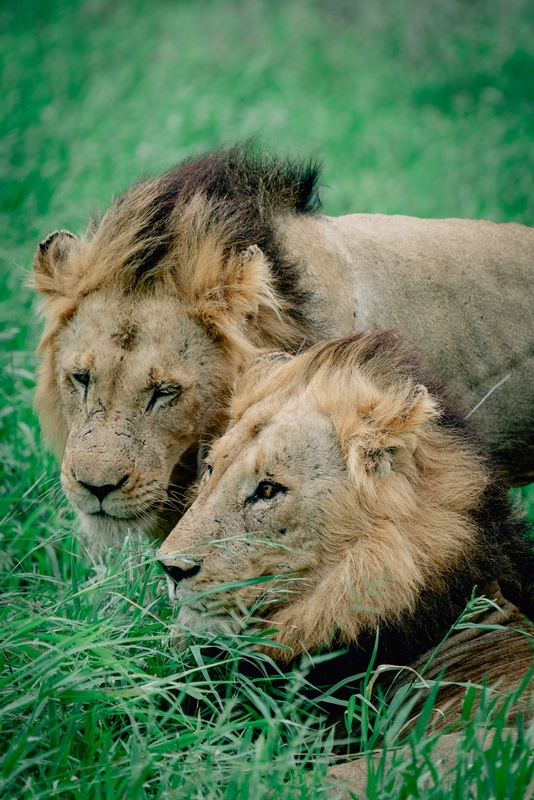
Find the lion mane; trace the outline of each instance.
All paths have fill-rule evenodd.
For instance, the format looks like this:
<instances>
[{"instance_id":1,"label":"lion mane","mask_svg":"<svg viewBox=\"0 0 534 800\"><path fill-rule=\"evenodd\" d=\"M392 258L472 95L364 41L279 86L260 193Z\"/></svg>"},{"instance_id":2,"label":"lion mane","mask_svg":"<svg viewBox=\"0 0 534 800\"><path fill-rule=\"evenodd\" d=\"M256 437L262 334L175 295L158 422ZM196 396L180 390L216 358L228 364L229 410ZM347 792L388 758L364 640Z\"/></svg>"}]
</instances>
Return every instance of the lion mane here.
<instances>
[{"instance_id":1,"label":"lion mane","mask_svg":"<svg viewBox=\"0 0 534 800\"><path fill-rule=\"evenodd\" d=\"M524 522L492 468L473 430L440 386L426 377L419 360L396 332L374 331L320 344L295 357L277 353L255 361L245 373L233 401L229 431L213 446L197 499L161 547L158 556L169 575L170 595L180 603L179 622L188 629L238 629L243 615L252 614L252 624L277 631L263 649L277 661L291 663L303 653L316 653L325 648L345 648L347 653L315 669L314 682L329 686L366 670L379 633L375 664L413 665L420 671L432 655L433 665L425 677L435 677L446 667L448 680L482 682L488 673L491 681L520 682L532 664L531 628L521 614L534 615L534 555ZM457 631L435 657L432 653L459 618L474 591L495 603L477 618L478 628ZM242 588L224 585L249 578Z\"/></svg>"},{"instance_id":2,"label":"lion mane","mask_svg":"<svg viewBox=\"0 0 534 800\"><path fill-rule=\"evenodd\" d=\"M312 331L298 310L302 303L297 266L283 250L272 225L275 216L284 212L304 214L319 210L319 169L315 163L285 160L255 153L250 143L225 149L186 162L155 179L139 182L117 199L101 219L91 219L87 233L79 239L67 231L53 232L39 245L35 259L34 287L47 295L46 317L50 321L39 348L46 351L60 326L71 320L84 296L103 289L109 294L149 294L159 283L172 295L178 295L188 308L231 351L257 354L250 340L258 339L261 345L281 346L284 340L297 347ZM262 316L252 333L244 324L259 312ZM262 258L256 257L254 246L262 251Z\"/></svg>"},{"instance_id":3,"label":"lion mane","mask_svg":"<svg viewBox=\"0 0 534 800\"><path fill-rule=\"evenodd\" d=\"M67 231L54 232L38 246L34 268L34 287L45 295L44 311L47 322L39 350L46 355L40 370L35 401L45 436L63 461L62 482L88 533L102 539L137 528L156 535L166 534L183 507L183 492L196 475L196 455L203 441L209 441L225 427L230 390L246 364L263 350L283 346L296 349L305 341L314 341L314 331L300 310L304 294L299 285L297 265L282 248L272 227L275 214L289 213L305 215L318 208L318 168L312 163L276 159L255 153L250 145L242 145L192 160L154 180L140 181L117 200L100 220L93 220L84 236L77 238ZM189 405L177 399L172 420L160 434L153 420L143 426L143 409L132 405L131 396L159 382L178 386L183 397L191 387ZM130 444L135 438L146 448L148 434L160 444L150 463L141 449ZM144 363L144 386L131 375L139 361ZM160 332L148 329L147 320L166 320ZM125 435L131 446L118 449L115 434ZM158 483L145 509L146 484ZM123 385L130 398L116 396L117 381ZM81 391L77 408L72 404L73 385ZM172 448L172 463L162 453Z\"/></svg>"},{"instance_id":4,"label":"lion mane","mask_svg":"<svg viewBox=\"0 0 534 800\"><path fill-rule=\"evenodd\" d=\"M533 479L532 404L533 368L531 258L534 235L527 227L466 220L428 220L360 214L334 218L319 214L318 167L312 162L266 155L247 142L191 159L157 178L137 182L79 237L63 230L49 235L36 249L33 286L44 295L45 328L39 349L43 356L35 400L44 433L62 462L62 484L90 535L115 536L135 528L162 537L170 531L185 507L184 493L195 477L203 446L224 430L232 388L248 364L262 352L282 349L293 353L320 341L375 327L396 327L422 348L432 370L465 408L472 408L491 449L511 479L519 484Z\"/></svg>"}]
</instances>

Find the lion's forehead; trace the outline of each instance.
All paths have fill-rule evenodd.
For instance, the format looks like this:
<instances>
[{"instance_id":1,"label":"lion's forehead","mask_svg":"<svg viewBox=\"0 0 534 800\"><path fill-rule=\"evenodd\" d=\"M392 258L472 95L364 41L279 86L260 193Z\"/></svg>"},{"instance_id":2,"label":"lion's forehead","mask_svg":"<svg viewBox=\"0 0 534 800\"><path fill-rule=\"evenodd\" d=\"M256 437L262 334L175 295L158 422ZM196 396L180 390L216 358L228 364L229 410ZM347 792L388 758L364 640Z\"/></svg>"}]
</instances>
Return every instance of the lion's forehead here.
<instances>
[{"instance_id":1,"label":"lion's forehead","mask_svg":"<svg viewBox=\"0 0 534 800\"><path fill-rule=\"evenodd\" d=\"M125 295L109 296L104 292L95 292L82 300L69 327L70 335L81 340L97 337L120 347L125 344L125 349L148 342L154 342L170 351L176 349L175 344L169 336L170 332L193 343L195 339L202 340L208 337L188 314L184 306L177 298L167 297L141 297L129 298Z\"/></svg>"},{"instance_id":2,"label":"lion's forehead","mask_svg":"<svg viewBox=\"0 0 534 800\"><path fill-rule=\"evenodd\" d=\"M278 410L270 419L266 419L266 409L263 404L259 405L256 414L247 415L234 425L214 446L212 454L214 477L219 479L213 484L234 487L253 485L254 481L271 479L301 481L306 478L315 479L326 472L330 474L343 469L344 465L332 422L312 406L298 399Z\"/></svg>"},{"instance_id":3,"label":"lion's forehead","mask_svg":"<svg viewBox=\"0 0 534 800\"><path fill-rule=\"evenodd\" d=\"M109 378L115 382L118 376L128 374L130 385L139 384L138 388L150 388L151 384L172 380L182 382L193 381L201 376L204 363L212 362L214 346L205 332L187 313L180 302L172 298L142 298L135 301L123 296L110 297L103 293L96 292L84 299L74 317L62 333L60 351L63 364L66 369L80 368L97 371L102 382Z\"/></svg>"}]
</instances>

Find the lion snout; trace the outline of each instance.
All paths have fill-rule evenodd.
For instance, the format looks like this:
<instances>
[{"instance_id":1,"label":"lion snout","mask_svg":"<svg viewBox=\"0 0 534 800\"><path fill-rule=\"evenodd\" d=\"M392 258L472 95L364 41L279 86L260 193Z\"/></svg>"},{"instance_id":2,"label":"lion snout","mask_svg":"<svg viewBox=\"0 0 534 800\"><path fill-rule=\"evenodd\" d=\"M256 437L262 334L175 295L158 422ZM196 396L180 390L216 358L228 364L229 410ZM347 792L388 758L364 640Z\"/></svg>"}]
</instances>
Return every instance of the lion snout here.
<instances>
[{"instance_id":1,"label":"lion snout","mask_svg":"<svg viewBox=\"0 0 534 800\"><path fill-rule=\"evenodd\" d=\"M101 504L107 495L114 491L122 488L129 478L129 475L124 475L116 484L106 484L96 485L85 482L78 479L78 483L97 498Z\"/></svg>"},{"instance_id":2,"label":"lion snout","mask_svg":"<svg viewBox=\"0 0 534 800\"><path fill-rule=\"evenodd\" d=\"M126 484L130 485L135 482L136 472L131 458L121 458L121 454L112 449L108 443L107 448L91 449L93 448L79 449L66 452L63 463L63 472L65 477L84 487L90 492L98 496L100 489L106 488L104 495L115 489L127 488Z\"/></svg>"}]
</instances>

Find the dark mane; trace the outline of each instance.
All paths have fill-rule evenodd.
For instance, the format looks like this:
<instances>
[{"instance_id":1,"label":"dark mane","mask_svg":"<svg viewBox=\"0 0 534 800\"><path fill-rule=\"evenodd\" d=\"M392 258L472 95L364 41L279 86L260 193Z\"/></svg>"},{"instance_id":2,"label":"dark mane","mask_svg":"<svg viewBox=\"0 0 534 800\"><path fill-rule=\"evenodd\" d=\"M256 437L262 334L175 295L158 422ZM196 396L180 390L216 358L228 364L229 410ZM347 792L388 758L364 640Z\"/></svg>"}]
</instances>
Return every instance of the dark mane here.
<instances>
[{"instance_id":1,"label":"dark mane","mask_svg":"<svg viewBox=\"0 0 534 800\"><path fill-rule=\"evenodd\" d=\"M248 141L186 160L160 177L162 188L167 187L168 196L178 198L183 202L190 200L195 193L202 192L207 197L235 204L245 216L252 213L256 216L287 210L303 213L316 211L320 208L319 185L320 170L316 162L287 158L283 160L269 153L256 150L252 142Z\"/></svg>"},{"instance_id":2,"label":"dark mane","mask_svg":"<svg viewBox=\"0 0 534 800\"><path fill-rule=\"evenodd\" d=\"M139 181L115 201L92 233L92 244L98 250L114 250L113 271L121 276L128 291L159 278L161 261L178 253L194 239L199 242L214 231L224 231L224 240L220 242L222 259L256 244L270 261L276 289L289 300L289 313L300 328L305 325L299 311L303 298L299 285L299 268L281 251L273 225L276 216L284 213L305 214L316 212L320 208L319 189L320 168L314 161L293 158L281 159L257 148L249 141L186 160L157 178ZM176 270L180 269L179 257L174 259ZM193 206L198 216L190 217Z\"/></svg>"}]
</instances>

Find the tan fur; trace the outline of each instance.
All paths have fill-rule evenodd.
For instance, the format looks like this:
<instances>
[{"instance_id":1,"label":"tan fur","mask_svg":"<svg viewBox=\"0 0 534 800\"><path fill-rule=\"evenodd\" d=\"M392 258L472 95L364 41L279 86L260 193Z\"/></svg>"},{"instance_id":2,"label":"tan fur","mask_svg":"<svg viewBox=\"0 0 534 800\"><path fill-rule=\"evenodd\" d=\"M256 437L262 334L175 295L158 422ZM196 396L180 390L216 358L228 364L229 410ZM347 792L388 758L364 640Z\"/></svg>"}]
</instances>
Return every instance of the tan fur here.
<instances>
[{"instance_id":1,"label":"tan fur","mask_svg":"<svg viewBox=\"0 0 534 800\"><path fill-rule=\"evenodd\" d=\"M503 473L514 486L534 481L534 428L532 410L534 388L534 294L531 281L534 253L534 229L525 226L460 219L429 220L400 216L354 214L337 218L321 216L286 216L280 223L280 233L287 247L297 251L300 261L306 265L305 288L316 301L307 313L323 339L350 334L354 329L395 328L423 351L429 372L446 385L451 398L468 413L495 387L501 383L474 412L473 418Z\"/></svg>"},{"instance_id":2,"label":"tan fur","mask_svg":"<svg viewBox=\"0 0 534 800\"><path fill-rule=\"evenodd\" d=\"M242 371L258 353L274 348L293 352L320 340L375 326L399 328L421 347L437 377L447 382L455 399L468 409L473 408L495 384L510 375L474 414L488 442L510 479L519 484L533 478L532 401L534 374L531 273L534 232L522 226L458 220L424 220L376 215L355 215L335 219L311 213L313 203L300 186L315 173L284 179L284 165L275 160L259 167L240 147L199 159L161 177L136 184L78 239L66 231L52 233L37 249L33 285L43 294L46 323L40 347L43 358L35 402L46 437L62 460L65 490L80 512L85 526L96 535L121 534L132 527L165 535L177 519L181 497L194 477L195 452L225 428L229 393ZM181 397L164 426L142 419L150 373L163 369L187 379ZM156 480L158 498L143 508L128 490L135 478L115 490L114 499L120 499L121 518L102 505L105 518L94 515L94 499L81 484L110 486L135 473L140 493ZM69 369L90 359L92 364L89 395L74 407ZM117 448L117 436L125 425L138 445L148 429L161 466L149 466L139 447ZM88 420L103 425L105 413L107 445L93 445ZM236 201L217 189L227 178L228 169L238 190ZM180 351L190 336L196 343L186 359ZM215 169L212 184L195 173ZM258 168L260 178L248 187L249 174ZM120 334L129 324L138 336Z\"/></svg>"},{"instance_id":3,"label":"tan fur","mask_svg":"<svg viewBox=\"0 0 534 800\"><path fill-rule=\"evenodd\" d=\"M288 664L301 654L344 646L350 660L338 669L334 658L318 684L342 685L368 668L377 630L380 645L374 665L382 691L395 691L418 678L422 687L442 680L430 724L436 728L453 723L462 709L466 684L488 685L497 708L533 674L534 628L501 592L497 578L517 595L523 569L531 580L532 556L523 525L506 503L505 495L460 415L451 408L444 394L423 376L399 336L391 332L371 331L355 337L319 344L295 358L276 352L257 360L246 370L232 402L230 428L212 447L197 498L157 553L168 574L171 600L179 602L178 624L184 632L241 631L244 625L271 632L259 649L277 661ZM452 630L474 588L493 603ZM506 718L512 721L520 708L524 719L533 712L531 688L510 703ZM346 737L344 723L333 712L337 738ZM425 691L412 712L415 720L426 698ZM274 493L264 498L260 490L266 483ZM507 548L518 561L510 564Z\"/></svg>"},{"instance_id":4,"label":"tan fur","mask_svg":"<svg viewBox=\"0 0 534 800\"><path fill-rule=\"evenodd\" d=\"M185 625L230 622L258 604L269 625L279 629L275 640L289 649L271 651L276 659L293 658L297 652L318 650L335 633L340 644L349 644L379 625L402 626L407 615L414 613L421 590L443 591L449 569L464 570L479 545L477 531L470 512L480 504L489 479L485 464L473 447L439 426L440 402L402 368L403 347L379 351L368 357L381 335L372 332L355 340L318 346L292 360L261 359L246 372L232 406L232 427L214 446L209 459L213 471L191 508L158 551L165 564L188 569L191 563L201 565L199 573L177 584L174 595L185 603L180 614ZM275 575L274 581L228 592L213 593L189 610L187 600L222 583L265 575ZM274 500L249 503L251 494L265 480L287 487Z\"/></svg>"}]
</instances>

